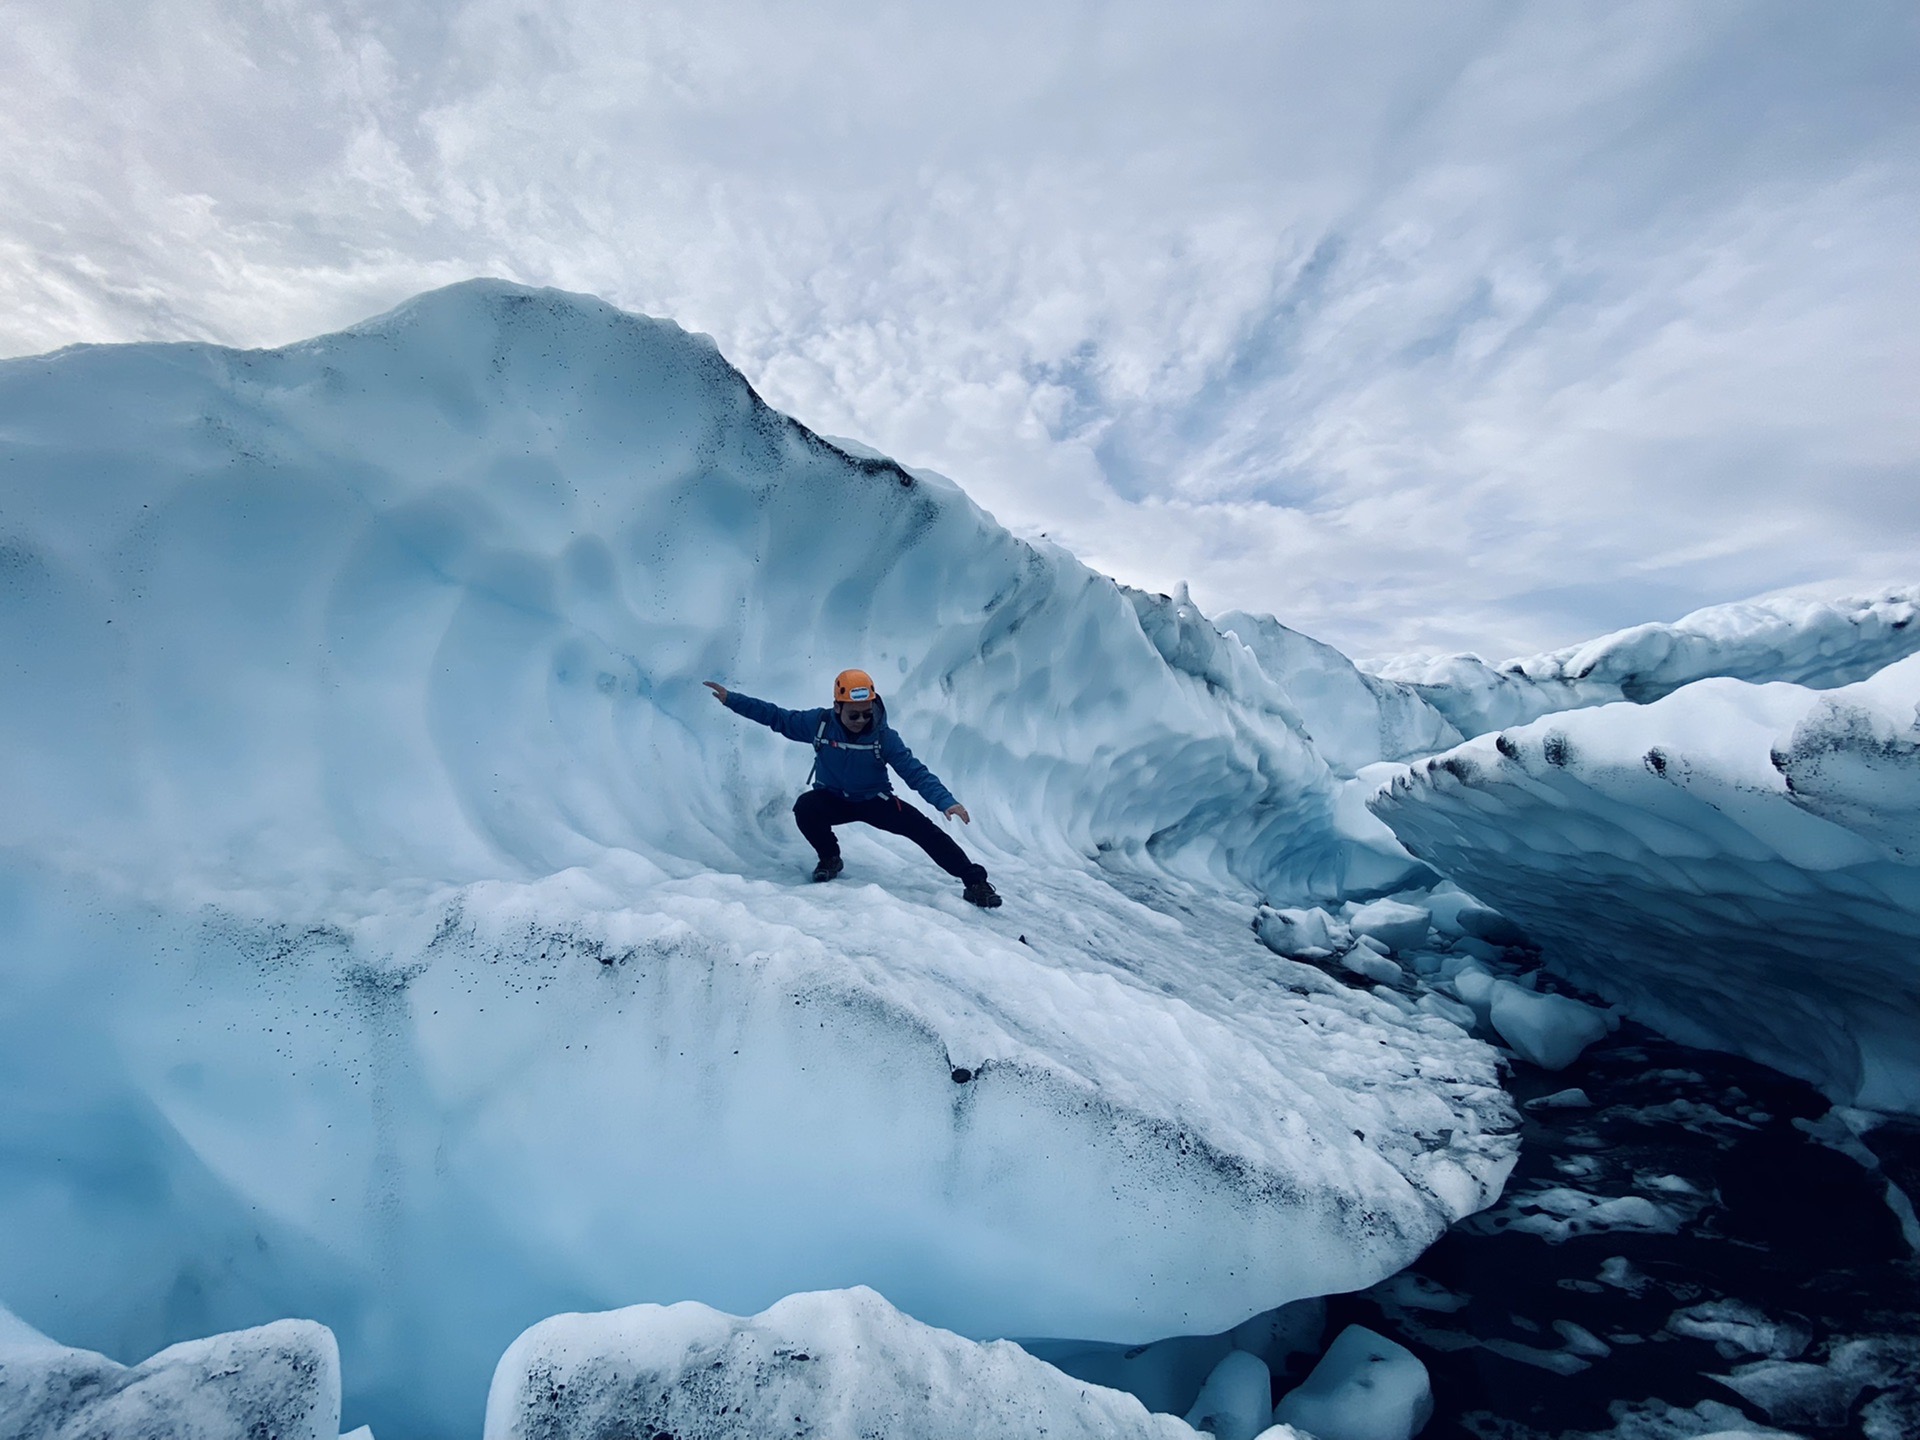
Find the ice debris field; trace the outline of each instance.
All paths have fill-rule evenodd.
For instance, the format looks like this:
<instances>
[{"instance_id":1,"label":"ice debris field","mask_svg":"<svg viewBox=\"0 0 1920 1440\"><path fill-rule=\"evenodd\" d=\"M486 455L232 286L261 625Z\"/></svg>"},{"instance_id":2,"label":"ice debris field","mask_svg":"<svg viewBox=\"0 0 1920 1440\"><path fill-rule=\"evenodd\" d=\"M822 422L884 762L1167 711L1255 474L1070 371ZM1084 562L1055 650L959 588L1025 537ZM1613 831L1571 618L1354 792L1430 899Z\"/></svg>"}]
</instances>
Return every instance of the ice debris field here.
<instances>
[{"instance_id":1,"label":"ice debris field","mask_svg":"<svg viewBox=\"0 0 1920 1440\"><path fill-rule=\"evenodd\" d=\"M187 345L84 346L0 366L0 1306L0 1435L167 1434L585 1435L1413 1435L1434 1409L1422 1361L1372 1329L1301 1327L1302 1306L1385 1282L1502 1193L1520 1144L1508 1068L1563 1069L1627 1020L1802 1076L1847 1107L1920 1112L1920 591L1727 607L1525 662L1397 661L1365 669L1277 622L1130 590L998 525L950 481L817 436L766 406L705 338L577 296L476 281L426 295L357 328L272 352ZM789 814L809 753L714 706L706 678L803 709L850 663L872 670L896 728L972 812L958 837L1009 898L985 915L910 847L843 831L848 873L821 887Z\"/></svg>"}]
</instances>

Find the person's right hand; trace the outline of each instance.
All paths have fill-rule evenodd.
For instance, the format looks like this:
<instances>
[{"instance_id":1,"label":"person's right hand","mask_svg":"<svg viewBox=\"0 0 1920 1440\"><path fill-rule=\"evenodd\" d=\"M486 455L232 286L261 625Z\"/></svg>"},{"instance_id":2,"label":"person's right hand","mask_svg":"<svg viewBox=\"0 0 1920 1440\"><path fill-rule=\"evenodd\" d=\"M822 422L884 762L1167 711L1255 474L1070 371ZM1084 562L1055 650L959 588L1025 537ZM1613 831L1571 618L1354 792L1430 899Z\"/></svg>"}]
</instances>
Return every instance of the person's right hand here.
<instances>
[{"instance_id":1,"label":"person's right hand","mask_svg":"<svg viewBox=\"0 0 1920 1440\"><path fill-rule=\"evenodd\" d=\"M729 691L717 682L707 681L702 683L714 693L715 699L723 703L728 699Z\"/></svg>"}]
</instances>

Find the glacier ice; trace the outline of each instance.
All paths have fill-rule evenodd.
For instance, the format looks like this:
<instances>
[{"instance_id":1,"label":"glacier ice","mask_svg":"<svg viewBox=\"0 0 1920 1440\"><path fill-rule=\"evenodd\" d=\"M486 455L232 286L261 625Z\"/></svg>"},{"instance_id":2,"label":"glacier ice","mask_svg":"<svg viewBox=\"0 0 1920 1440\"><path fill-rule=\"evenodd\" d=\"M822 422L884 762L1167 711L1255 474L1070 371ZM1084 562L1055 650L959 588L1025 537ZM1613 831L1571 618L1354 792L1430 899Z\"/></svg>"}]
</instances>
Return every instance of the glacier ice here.
<instances>
[{"instance_id":1,"label":"glacier ice","mask_svg":"<svg viewBox=\"0 0 1920 1440\"><path fill-rule=\"evenodd\" d=\"M93 1440L97 1437L165 1437L169 1440L339 1440L340 1365L334 1338L322 1325L286 1319L249 1330L178 1343L134 1366L120 1365L102 1355L57 1344L0 1306L0 1436L8 1440Z\"/></svg>"},{"instance_id":2,"label":"glacier ice","mask_svg":"<svg viewBox=\"0 0 1920 1440\"><path fill-rule=\"evenodd\" d=\"M1605 1037L1618 1023L1610 1014L1565 995L1534 992L1507 980L1497 980L1489 993L1488 1016L1492 1028L1526 1060L1546 1070L1566 1069L1590 1045Z\"/></svg>"},{"instance_id":3,"label":"glacier ice","mask_svg":"<svg viewBox=\"0 0 1920 1440\"><path fill-rule=\"evenodd\" d=\"M1391 899L1379 899L1358 907L1347 917L1347 924L1354 933L1376 939L1392 952L1410 949L1424 941L1431 926L1431 914L1425 908Z\"/></svg>"},{"instance_id":4,"label":"glacier ice","mask_svg":"<svg viewBox=\"0 0 1920 1440\"><path fill-rule=\"evenodd\" d=\"M1405 1347L1362 1326L1350 1325L1340 1333L1304 1383L1281 1398L1274 1411L1276 1419L1325 1440L1412 1440L1432 1416L1433 1398L1426 1366Z\"/></svg>"},{"instance_id":5,"label":"glacier ice","mask_svg":"<svg viewBox=\"0 0 1920 1440\"><path fill-rule=\"evenodd\" d=\"M1514 1156L1514 1116L1487 1046L1262 948L1246 924L1257 900L1306 908L1431 880L1317 749L1284 685L1181 598L1129 593L1054 547L1015 540L941 477L843 451L767 408L707 340L577 297L482 281L431 294L353 330L271 352L194 345L90 347L0 364L0 669L17 678L0 707L0 1144L0 1296L63 1337L127 1358L188 1335L310 1313L339 1336L350 1416L391 1434L470 1429L482 1378L511 1338L542 1315L687 1296L749 1314L790 1292L871 1283L917 1318L962 1331L1134 1342L1223 1329L1286 1300L1371 1284L1497 1193ZM914 856L851 836L846 879L822 895L787 812L805 757L720 715L698 683L713 677L798 706L849 662L874 671L901 731L973 812L968 840L1012 900L983 918Z\"/></svg>"},{"instance_id":6,"label":"glacier ice","mask_svg":"<svg viewBox=\"0 0 1920 1440\"><path fill-rule=\"evenodd\" d=\"M1285 1371L1297 1358L1319 1354L1326 1324L1327 1301L1317 1297L1294 1302L1254 1317L1222 1334L1176 1336L1139 1346L1052 1340L1022 1342L1024 1348L1080 1380L1134 1394L1151 1410L1172 1414L1190 1413L1208 1376L1232 1353L1239 1351L1260 1359L1270 1371Z\"/></svg>"},{"instance_id":7,"label":"glacier ice","mask_svg":"<svg viewBox=\"0 0 1920 1440\"><path fill-rule=\"evenodd\" d=\"M1354 775L1373 763L1413 759L1453 746L1466 737L1413 687L1367 673L1333 647L1289 629L1273 617L1234 611L1214 616L1213 625L1248 648L1265 674L1278 682L1290 708L1327 762L1343 775Z\"/></svg>"},{"instance_id":8,"label":"glacier ice","mask_svg":"<svg viewBox=\"0 0 1920 1440\"><path fill-rule=\"evenodd\" d=\"M1152 1413L1130 1395L1076 1381L1008 1341L977 1343L911 1319L868 1288L790 1295L759 1315L741 1319L692 1302L552 1317L529 1329L504 1353L494 1374L485 1420L485 1440L594 1440L603 1436L674 1436L678 1440L759 1440L775 1434L801 1434L834 1440L897 1435L922 1440L976 1440L979 1436L1058 1437L1062 1440L1190 1440L1195 1432L1173 1416Z\"/></svg>"},{"instance_id":9,"label":"glacier ice","mask_svg":"<svg viewBox=\"0 0 1920 1440\"><path fill-rule=\"evenodd\" d=\"M1858 1432L1870 1440L1906 1440L1917 1418L1911 1383L1920 1372L1920 1339L1910 1335L1860 1338L1839 1343L1818 1360L1760 1359L1736 1366L1728 1375L1711 1377L1762 1410L1770 1421L1780 1424L1832 1430L1843 1430L1856 1418L1855 1405L1869 1387L1887 1390L1857 1410Z\"/></svg>"},{"instance_id":10,"label":"glacier ice","mask_svg":"<svg viewBox=\"0 0 1920 1440\"><path fill-rule=\"evenodd\" d=\"M1730 1299L1704 1302L1679 1309L1667 1320L1666 1330L1676 1335L1713 1342L1724 1358L1742 1358L1755 1355L1775 1360L1794 1359L1805 1352L1811 1339L1804 1327L1792 1321L1775 1321L1751 1305Z\"/></svg>"},{"instance_id":11,"label":"glacier ice","mask_svg":"<svg viewBox=\"0 0 1920 1440\"><path fill-rule=\"evenodd\" d=\"M1246 1376L1287 1353L1274 1305L1372 1284L1499 1195L1515 1153L1515 1116L1480 1028L1539 1065L1567 1064L1609 1017L1513 974L1518 951L1682 1039L1743 1050L1864 1105L1913 1108L1920 677L1912 591L1855 603L1730 606L1497 669L1469 660L1368 670L1277 623L1115 585L1053 546L1012 538L948 480L818 436L766 407L705 338L560 293L482 281L431 294L345 333L263 353L197 345L89 347L0 367L0 773L0 1289L34 1323L120 1360L295 1313L326 1321L344 1354L348 1417L390 1434L470 1431L500 1351L542 1316L688 1298L727 1309L643 1307L751 1354L786 1294L830 1337L871 1325L901 1345L863 1384L995 1374L1104 1414L1122 1402L970 1340L1016 1334L1069 1369L1188 1408L1209 1372L1236 1425L1260 1420ZM719 717L698 682L712 677L802 707L852 663L872 669L903 733L975 815L966 839L1010 896L1006 911L981 917L914 853L850 835L846 878L822 894L787 811L805 756ZM1604 1199L1562 1184L1484 1217L1561 1239L1602 1229L1667 1230L1699 1197Z\"/></svg>"},{"instance_id":12,"label":"glacier ice","mask_svg":"<svg viewBox=\"0 0 1920 1440\"><path fill-rule=\"evenodd\" d=\"M1266 1362L1246 1350L1234 1349L1221 1359L1209 1374L1185 1419L1197 1431L1209 1433L1221 1440L1251 1440L1272 1427L1272 1377Z\"/></svg>"},{"instance_id":13,"label":"glacier ice","mask_svg":"<svg viewBox=\"0 0 1920 1440\"><path fill-rule=\"evenodd\" d=\"M1466 737L1527 724L1550 713L1622 701L1648 703L1700 679L1721 677L1831 689L1862 681L1920 649L1920 586L1857 599L1825 601L1787 597L1707 607L1670 624L1643 624L1564 649L1490 665L1475 656L1401 657L1371 665L1376 678L1399 685L1444 716Z\"/></svg>"},{"instance_id":14,"label":"glacier ice","mask_svg":"<svg viewBox=\"0 0 1920 1440\"><path fill-rule=\"evenodd\" d=\"M1920 656L1908 656L1865 680L1827 691L1726 679L1701 680L1648 705L1620 703L1557 715L1476 739L1398 772L1370 802L1411 849L1521 924L1556 971L1682 1042L1734 1051L1822 1085L1836 1100L1882 1110L1920 1110L1920 740Z\"/></svg>"},{"instance_id":15,"label":"glacier ice","mask_svg":"<svg viewBox=\"0 0 1920 1440\"><path fill-rule=\"evenodd\" d=\"M1322 959L1348 949L1353 942L1350 928L1320 907L1297 908L1291 907L1276 908L1263 906L1256 914L1254 928L1261 941L1277 954L1294 959Z\"/></svg>"}]
</instances>

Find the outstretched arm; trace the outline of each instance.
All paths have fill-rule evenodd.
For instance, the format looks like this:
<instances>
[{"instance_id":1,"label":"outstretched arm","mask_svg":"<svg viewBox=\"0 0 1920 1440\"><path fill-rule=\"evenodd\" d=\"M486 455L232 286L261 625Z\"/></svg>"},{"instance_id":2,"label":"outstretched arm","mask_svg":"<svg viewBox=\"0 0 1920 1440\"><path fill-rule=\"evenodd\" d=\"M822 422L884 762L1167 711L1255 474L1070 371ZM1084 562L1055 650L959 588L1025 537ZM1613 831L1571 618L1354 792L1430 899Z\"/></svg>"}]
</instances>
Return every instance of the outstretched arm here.
<instances>
[{"instance_id":1,"label":"outstretched arm","mask_svg":"<svg viewBox=\"0 0 1920 1440\"><path fill-rule=\"evenodd\" d=\"M913 755L896 733L889 728L883 732L883 753L887 762L919 794L930 804L950 818L957 815L965 823L970 823L970 817L965 809L934 774Z\"/></svg>"},{"instance_id":2,"label":"outstretched arm","mask_svg":"<svg viewBox=\"0 0 1920 1440\"><path fill-rule=\"evenodd\" d=\"M703 682L726 707L743 717L764 725L795 741L810 741L814 739L822 711L792 711L726 688L717 682Z\"/></svg>"}]
</instances>

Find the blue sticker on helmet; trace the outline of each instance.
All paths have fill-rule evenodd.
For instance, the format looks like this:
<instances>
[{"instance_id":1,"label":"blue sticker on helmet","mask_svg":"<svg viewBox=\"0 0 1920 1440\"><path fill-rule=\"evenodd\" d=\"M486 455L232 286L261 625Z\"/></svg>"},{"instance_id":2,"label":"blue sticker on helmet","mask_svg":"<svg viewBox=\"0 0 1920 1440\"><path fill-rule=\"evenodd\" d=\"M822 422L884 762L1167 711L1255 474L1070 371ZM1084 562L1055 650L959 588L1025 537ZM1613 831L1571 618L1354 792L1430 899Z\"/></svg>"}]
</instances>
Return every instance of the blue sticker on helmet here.
<instances>
[{"instance_id":1,"label":"blue sticker on helmet","mask_svg":"<svg viewBox=\"0 0 1920 1440\"><path fill-rule=\"evenodd\" d=\"M866 687L856 687L849 690L848 697L850 701L859 701L871 699L872 691Z\"/></svg>"}]
</instances>

